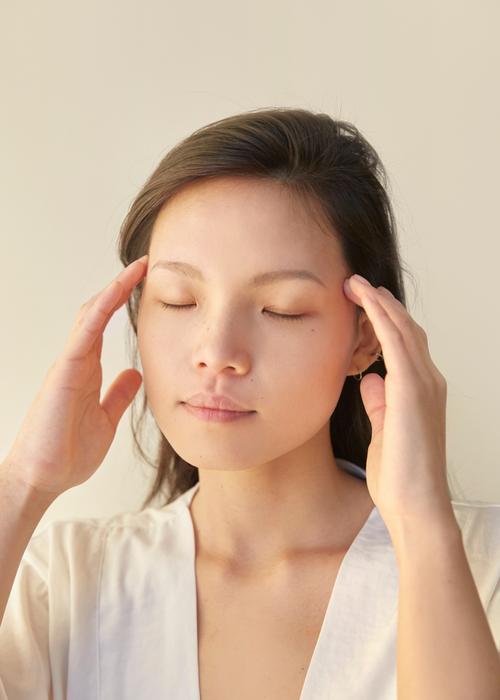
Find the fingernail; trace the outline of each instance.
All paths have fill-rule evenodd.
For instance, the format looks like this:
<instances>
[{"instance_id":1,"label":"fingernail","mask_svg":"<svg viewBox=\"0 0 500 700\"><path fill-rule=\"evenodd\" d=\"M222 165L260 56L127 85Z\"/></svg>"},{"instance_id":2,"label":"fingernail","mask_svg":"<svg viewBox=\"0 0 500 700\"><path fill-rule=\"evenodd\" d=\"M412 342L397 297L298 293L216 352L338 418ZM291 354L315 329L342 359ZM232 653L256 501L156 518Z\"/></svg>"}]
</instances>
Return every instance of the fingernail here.
<instances>
[{"instance_id":1,"label":"fingernail","mask_svg":"<svg viewBox=\"0 0 500 700\"><path fill-rule=\"evenodd\" d=\"M148 257L148 254L145 255L138 259L139 262L144 263Z\"/></svg>"},{"instance_id":2,"label":"fingernail","mask_svg":"<svg viewBox=\"0 0 500 700\"><path fill-rule=\"evenodd\" d=\"M352 277L354 278L362 284L363 284L367 286L372 286L365 278L357 274L354 274Z\"/></svg>"},{"instance_id":3,"label":"fingernail","mask_svg":"<svg viewBox=\"0 0 500 700\"><path fill-rule=\"evenodd\" d=\"M349 278L348 278L344 280L344 289L345 293L350 294L358 299L359 299L359 295L352 289Z\"/></svg>"}]
</instances>

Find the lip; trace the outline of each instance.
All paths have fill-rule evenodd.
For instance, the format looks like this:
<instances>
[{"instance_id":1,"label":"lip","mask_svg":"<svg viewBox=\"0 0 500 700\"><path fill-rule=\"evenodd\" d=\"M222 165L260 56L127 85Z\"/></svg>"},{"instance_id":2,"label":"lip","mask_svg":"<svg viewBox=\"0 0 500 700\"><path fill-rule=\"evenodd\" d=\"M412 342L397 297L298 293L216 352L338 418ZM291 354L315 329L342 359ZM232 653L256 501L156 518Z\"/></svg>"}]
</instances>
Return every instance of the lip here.
<instances>
[{"instance_id":1,"label":"lip","mask_svg":"<svg viewBox=\"0 0 500 700\"><path fill-rule=\"evenodd\" d=\"M191 397L184 402L192 407L210 409L222 412L242 412L244 413L253 412L252 409L248 409L229 397L221 394L211 394L203 392L199 392Z\"/></svg>"},{"instance_id":2,"label":"lip","mask_svg":"<svg viewBox=\"0 0 500 700\"><path fill-rule=\"evenodd\" d=\"M224 410L215 409L203 407L195 407L187 403L181 403L190 414L203 421L214 423L227 423L236 421L240 419L247 418L254 415L256 411L246 411Z\"/></svg>"}]
</instances>

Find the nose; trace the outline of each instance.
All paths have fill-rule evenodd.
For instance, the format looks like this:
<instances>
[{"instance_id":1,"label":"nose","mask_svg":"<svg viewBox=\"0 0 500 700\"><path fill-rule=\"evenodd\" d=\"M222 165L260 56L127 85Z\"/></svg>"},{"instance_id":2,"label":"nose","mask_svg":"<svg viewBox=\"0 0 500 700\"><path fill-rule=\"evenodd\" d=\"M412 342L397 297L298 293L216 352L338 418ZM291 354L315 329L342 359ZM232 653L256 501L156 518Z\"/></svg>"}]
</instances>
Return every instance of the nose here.
<instances>
[{"instance_id":1,"label":"nose","mask_svg":"<svg viewBox=\"0 0 500 700\"><path fill-rule=\"evenodd\" d=\"M226 309L216 313L207 313L200 321L193 347L193 365L195 369L206 368L216 374L226 370L233 374L245 374L250 370L251 364L250 333L248 322L236 309L232 310Z\"/></svg>"}]
</instances>

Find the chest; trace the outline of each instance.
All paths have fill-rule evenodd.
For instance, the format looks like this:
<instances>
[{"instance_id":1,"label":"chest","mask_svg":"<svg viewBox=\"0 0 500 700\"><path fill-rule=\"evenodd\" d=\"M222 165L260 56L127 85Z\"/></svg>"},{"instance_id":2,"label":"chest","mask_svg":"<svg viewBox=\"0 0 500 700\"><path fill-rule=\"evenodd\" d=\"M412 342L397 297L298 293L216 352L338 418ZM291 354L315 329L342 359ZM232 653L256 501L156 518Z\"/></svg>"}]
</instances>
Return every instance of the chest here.
<instances>
[{"instance_id":1,"label":"chest","mask_svg":"<svg viewBox=\"0 0 500 700\"><path fill-rule=\"evenodd\" d=\"M198 656L201 700L266 700L299 700L306 676L320 632L340 566L345 554L309 557L307 562L300 562L270 577L246 577L223 574L198 563L196 567L197 582Z\"/></svg>"}]
</instances>

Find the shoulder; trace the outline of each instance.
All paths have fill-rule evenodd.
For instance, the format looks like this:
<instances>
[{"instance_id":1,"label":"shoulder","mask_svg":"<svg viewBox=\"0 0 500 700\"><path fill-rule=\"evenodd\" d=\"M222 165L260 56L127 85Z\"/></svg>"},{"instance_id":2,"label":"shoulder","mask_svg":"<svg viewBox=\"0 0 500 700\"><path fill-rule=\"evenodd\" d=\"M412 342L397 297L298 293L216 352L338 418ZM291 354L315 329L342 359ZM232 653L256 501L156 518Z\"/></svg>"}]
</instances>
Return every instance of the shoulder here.
<instances>
[{"instance_id":1,"label":"shoulder","mask_svg":"<svg viewBox=\"0 0 500 700\"><path fill-rule=\"evenodd\" d=\"M455 516L461 529L465 552L479 592L485 608L490 601L498 585L500 578L500 503L488 503L480 501L452 500Z\"/></svg>"},{"instance_id":2,"label":"shoulder","mask_svg":"<svg viewBox=\"0 0 500 700\"><path fill-rule=\"evenodd\" d=\"M488 553L498 552L500 555L500 503L488 503L480 501L452 500L452 504L456 519L462 531L464 541L477 547L485 548Z\"/></svg>"},{"instance_id":3,"label":"shoulder","mask_svg":"<svg viewBox=\"0 0 500 700\"><path fill-rule=\"evenodd\" d=\"M48 522L36 530L24 555L23 564L35 570L41 578L47 580L49 576L49 570L71 573L71 571L94 570L105 562L115 558L148 556L156 549L161 547L164 553L173 552L184 546L185 535L190 523L189 504L195 489L191 489L163 508L149 508L139 512L124 513L102 518L74 518Z\"/></svg>"}]
</instances>

